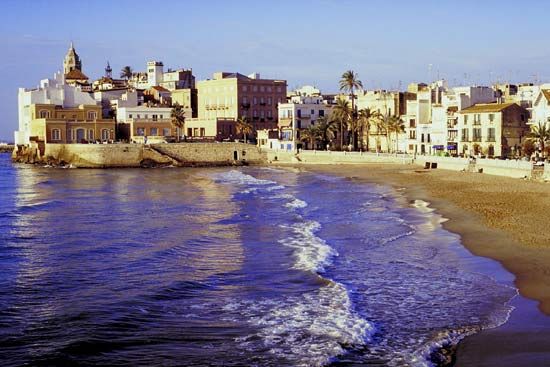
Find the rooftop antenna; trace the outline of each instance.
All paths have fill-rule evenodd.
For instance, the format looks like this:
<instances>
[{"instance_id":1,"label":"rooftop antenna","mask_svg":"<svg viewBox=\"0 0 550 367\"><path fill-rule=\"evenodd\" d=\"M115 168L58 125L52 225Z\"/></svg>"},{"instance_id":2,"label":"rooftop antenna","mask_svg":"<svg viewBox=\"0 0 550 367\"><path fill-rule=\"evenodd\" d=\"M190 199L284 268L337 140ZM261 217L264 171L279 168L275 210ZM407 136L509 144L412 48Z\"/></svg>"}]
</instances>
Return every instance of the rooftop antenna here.
<instances>
[{"instance_id":1,"label":"rooftop antenna","mask_svg":"<svg viewBox=\"0 0 550 367\"><path fill-rule=\"evenodd\" d=\"M428 82L431 83L432 79L432 69L433 65L431 63L429 64L428 65Z\"/></svg>"}]
</instances>

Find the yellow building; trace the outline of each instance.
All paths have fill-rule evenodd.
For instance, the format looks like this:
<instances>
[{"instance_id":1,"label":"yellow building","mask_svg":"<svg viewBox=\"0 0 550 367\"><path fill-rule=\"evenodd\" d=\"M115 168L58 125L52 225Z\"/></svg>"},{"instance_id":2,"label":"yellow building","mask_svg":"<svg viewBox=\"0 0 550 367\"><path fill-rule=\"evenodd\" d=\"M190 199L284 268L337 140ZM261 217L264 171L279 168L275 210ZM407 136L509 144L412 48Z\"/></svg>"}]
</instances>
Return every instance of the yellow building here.
<instances>
[{"instance_id":1,"label":"yellow building","mask_svg":"<svg viewBox=\"0 0 550 367\"><path fill-rule=\"evenodd\" d=\"M173 105L178 104L182 107L185 113L186 118L196 118L198 114L197 113L197 89L187 88L185 89L176 89L171 92L172 102Z\"/></svg>"},{"instance_id":2,"label":"yellow building","mask_svg":"<svg viewBox=\"0 0 550 367\"><path fill-rule=\"evenodd\" d=\"M64 108L60 106L49 104L31 104L30 109L31 118L30 127L30 140L45 143L74 143L105 142L115 140L115 121L111 120L101 119L101 106L93 105L81 105L77 108Z\"/></svg>"},{"instance_id":3,"label":"yellow building","mask_svg":"<svg viewBox=\"0 0 550 367\"><path fill-rule=\"evenodd\" d=\"M243 117L247 118L252 124L255 130L266 129L272 129L277 127L278 115L277 109L278 103L286 103L287 85L285 80L260 79L260 74L254 74L247 76L237 73L218 72L213 74L213 79L205 80L197 82L198 100L198 118L207 120L220 118L236 120Z\"/></svg>"}]
</instances>

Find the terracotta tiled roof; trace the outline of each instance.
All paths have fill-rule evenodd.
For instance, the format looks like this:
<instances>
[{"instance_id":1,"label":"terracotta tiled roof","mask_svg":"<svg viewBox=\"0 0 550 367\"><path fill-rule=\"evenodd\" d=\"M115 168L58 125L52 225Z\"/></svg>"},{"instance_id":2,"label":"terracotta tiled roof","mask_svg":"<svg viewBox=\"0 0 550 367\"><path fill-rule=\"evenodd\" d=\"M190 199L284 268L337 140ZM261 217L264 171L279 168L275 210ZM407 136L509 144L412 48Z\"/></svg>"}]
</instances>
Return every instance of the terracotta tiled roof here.
<instances>
[{"instance_id":1,"label":"terracotta tiled roof","mask_svg":"<svg viewBox=\"0 0 550 367\"><path fill-rule=\"evenodd\" d=\"M161 86L154 86L151 88L161 92L169 92L169 90Z\"/></svg>"},{"instance_id":2,"label":"terracotta tiled roof","mask_svg":"<svg viewBox=\"0 0 550 367\"><path fill-rule=\"evenodd\" d=\"M471 106L465 109L461 110L461 113L472 113L495 112L500 112L505 109L518 104L512 103L491 103L489 104L477 104L473 106Z\"/></svg>"},{"instance_id":3,"label":"terracotta tiled roof","mask_svg":"<svg viewBox=\"0 0 550 367\"><path fill-rule=\"evenodd\" d=\"M79 70L78 69L74 69L65 74L65 79L68 80L86 80L89 78Z\"/></svg>"}]
</instances>

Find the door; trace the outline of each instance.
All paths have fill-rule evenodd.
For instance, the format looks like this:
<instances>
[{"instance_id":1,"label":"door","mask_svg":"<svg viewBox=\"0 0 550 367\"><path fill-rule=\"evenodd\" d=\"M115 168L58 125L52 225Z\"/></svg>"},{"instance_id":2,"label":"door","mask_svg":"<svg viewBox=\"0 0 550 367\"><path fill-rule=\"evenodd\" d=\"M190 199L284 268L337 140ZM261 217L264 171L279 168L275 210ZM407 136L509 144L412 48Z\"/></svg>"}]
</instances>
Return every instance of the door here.
<instances>
[{"instance_id":1,"label":"door","mask_svg":"<svg viewBox=\"0 0 550 367\"><path fill-rule=\"evenodd\" d=\"M76 137L77 143L81 143L86 140L86 134L84 129L77 129L76 132Z\"/></svg>"}]
</instances>

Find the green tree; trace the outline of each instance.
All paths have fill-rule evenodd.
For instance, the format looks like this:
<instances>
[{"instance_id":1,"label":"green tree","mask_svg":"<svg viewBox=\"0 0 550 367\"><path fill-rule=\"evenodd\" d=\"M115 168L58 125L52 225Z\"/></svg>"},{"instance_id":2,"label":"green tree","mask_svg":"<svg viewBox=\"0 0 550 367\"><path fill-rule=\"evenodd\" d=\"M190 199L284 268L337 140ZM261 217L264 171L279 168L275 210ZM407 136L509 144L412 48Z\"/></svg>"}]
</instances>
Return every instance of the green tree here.
<instances>
[{"instance_id":1,"label":"green tree","mask_svg":"<svg viewBox=\"0 0 550 367\"><path fill-rule=\"evenodd\" d=\"M523 155L529 158L536 150L536 148L533 140L531 139L527 139L523 142L522 147L522 149Z\"/></svg>"},{"instance_id":2,"label":"green tree","mask_svg":"<svg viewBox=\"0 0 550 367\"><path fill-rule=\"evenodd\" d=\"M356 126L357 112L355 106L355 91L363 88L363 83L358 79L358 74L351 70L347 70L349 71L344 72L339 83L340 90L345 93L348 93L351 99L351 105L350 126L352 127ZM354 148L357 149L357 137L358 133L352 131Z\"/></svg>"},{"instance_id":3,"label":"green tree","mask_svg":"<svg viewBox=\"0 0 550 367\"><path fill-rule=\"evenodd\" d=\"M171 121L172 125L176 128L177 141L180 141L181 131L184 127L185 121L185 111L184 111L182 106L177 103L173 106L173 107L171 111Z\"/></svg>"},{"instance_id":4,"label":"green tree","mask_svg":"<svg viewBox=\"0 0 550 367\"><path fill-rule=\"evenodd\" d=\"M334 132L338 129L336 121L331 119L326 116L322 116L317 119L317 128L319 132L319 139L321 140L322 148L326 149L329 142L334 136Z\"/></svg>"},{"instance_id":5,"label":"green tree","mask_svg":"<svg viewBox=\"0 0 550 367\"><path fill-rule=\"evenodd\" d=\"M388 134L395 133L396 141L396 146L395 150L397 153L398 147L398 138L399 134L405 131L404 129L405 129L404 123L400 116L392 115L394 116L389 116L387 120L387 130ZM389 147L388 145L388 149L389 151Z\"/></svg>"},{"instance_id":6,"label":"green tree","mask_svg":"<svg viewBox=\"0 0 550 367\"><path fill-rule=\"evenodd\" d=\"M531 125L531 130L529 134L529 139L537 142L543 156L546 154L545 147L545 143L550 140L550 130L548 126L544 123L539 121L536 125Z\"/></svg>"},{"instance_id":7,"label":"green tree","mask_svg":"<svg viewBox=\"0 0 550 367\"><path fill-rule=\"evenodd\" d=\"M132 77L133 73L133 71L131 67L129 66L124 66L121 71L120 73L120 77L126 79L127 81Z\"/></svg>"},{"instance_id":8,"label":"green tree","mask_svg":"<svg viewBox=\"0 0 550 367\"><path fill-rule=\"evenodd\" d=\"M246 117L241 117L237 120L236 125L236 127L237 133L241 134L242 133L244 137L245 143L248 143L247 136L253 133L254 130L252 124L248 122Z\"/></svg>"},{"instance_id":9,"label":"green tree","mask_svg":"<svg viewBox=\"0 0 550 367\"><path fill-rule=\"evenodd\" d=\"M307 146L310 149L314 149L316 144L314 143L319 140L321 136L321 132L320 132L318 127L313 125L311 125L306 128L301 130L300 131L300 140L311 144Z\"/></svg>"},{"instance_id":10,"label":"green tree","mask_svg":"<svg viewBox=\"0 0 550 367\"><path fill-rule=\"evenodd\" d=\"M339 97L335 106L333 107L331 116L333 120L334 120L339 124L340 144L340 149L343 150L344 140L343 141L344 134L344 128L347 128L352 114L352 110L348 101Z\"/></svg>"},{"instance_id":11,"label":"green tree","mask_svg":"<svg viewBox=\"0 0 550 367\"><path fill-rule=\"evenodd\" d=\"M364 108L358 111L358 124L360 129L361 143L361 148L363 148L363 141L366 140L366 151L369 151L369 136L372 124L372 120L376 118L377 114L375 111L374 113L368 108Z\"/></svg>"}]
</instances>

